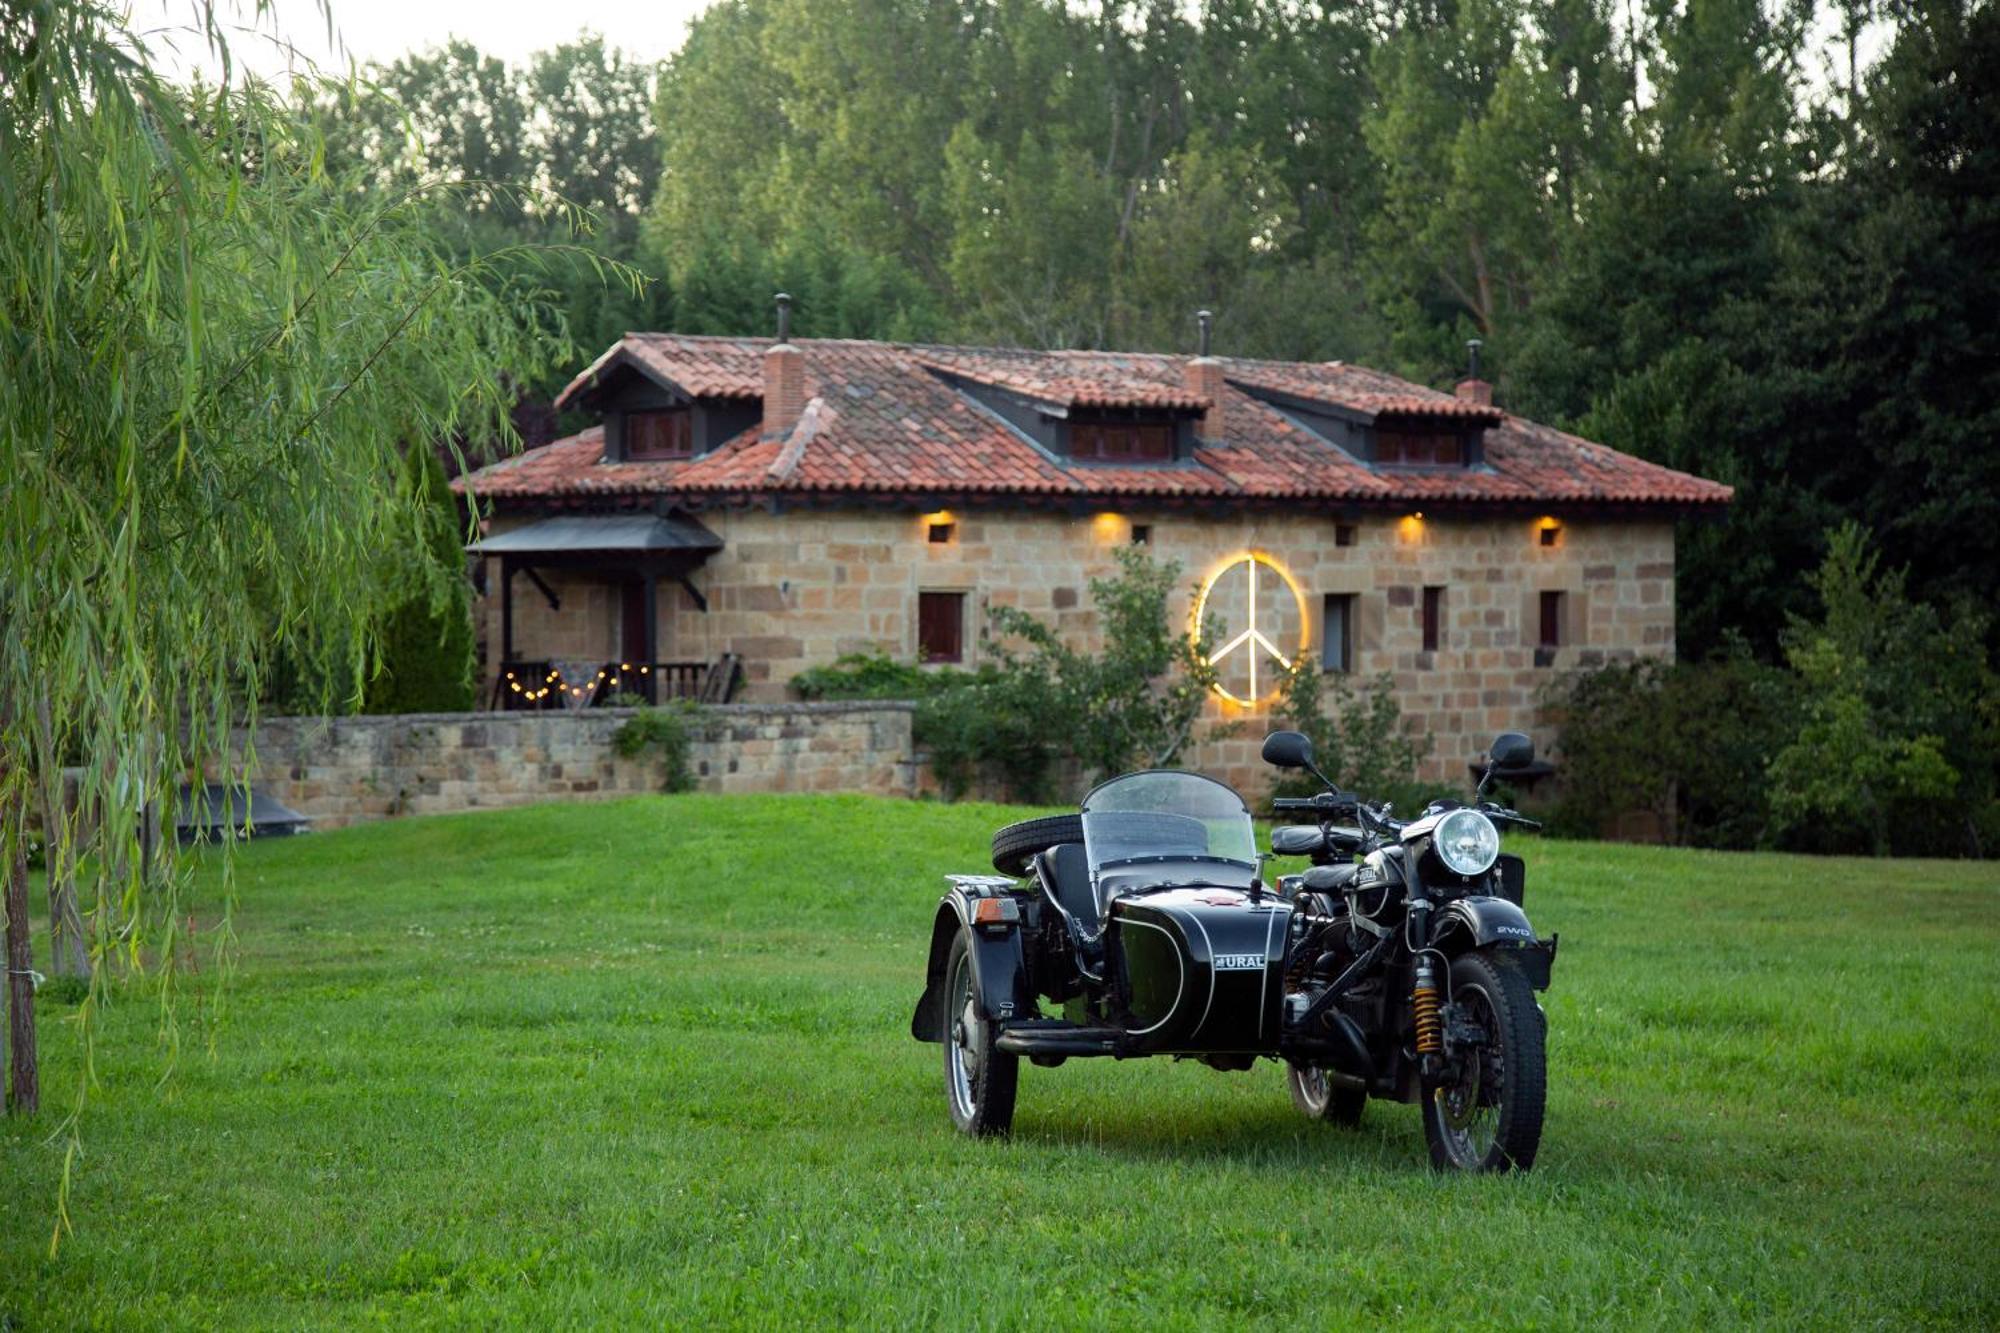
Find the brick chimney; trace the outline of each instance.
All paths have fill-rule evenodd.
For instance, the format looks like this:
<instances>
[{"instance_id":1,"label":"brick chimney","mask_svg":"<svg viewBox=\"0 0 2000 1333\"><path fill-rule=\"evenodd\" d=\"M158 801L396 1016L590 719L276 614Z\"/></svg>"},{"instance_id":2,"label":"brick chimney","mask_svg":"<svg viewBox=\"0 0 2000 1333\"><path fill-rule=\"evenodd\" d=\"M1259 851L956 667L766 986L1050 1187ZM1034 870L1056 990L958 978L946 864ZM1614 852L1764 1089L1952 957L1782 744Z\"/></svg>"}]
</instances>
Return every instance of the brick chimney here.
<instances>
[{"instance_id":1,"label":"brick chimney","mask_svg":"<svg viewBox=\"0 0 2000 1333\"><path fill-rule=\"evenodd\" d=\"M1197 424L1197 435L1201 440L1219 442L1224 438L1225 424L1223 403L1225 387L1221 363L1210 355L1212 312L1203 308L1197 316L1200 329L1199 354L1187 363L1184 374L1185 387L1192 393L1208 400L1210 404Z\"/></svg>"},{"instance_id":2,"label":"brick chimney","mask_svg":"<svg viewBox=\"0 0 2000 1333\"><path fill-rule=\"evenodd\" d=\"M764 438L779 438L787 435L798 421L805 407L805 396L802 352L789 342L789 296L781 292L775 296L778 312L777 342L765 352L763 366L763 420L760 434Z\"/></svg>"},{"instance_id":3,"label":"brick chimney","mask_svg":"<svg viewBox=\"0 0 2000 1333\"><path fill-rule=\"evenodd\" d=\"M1455 395L1459 400L1481 406L1491 407L1493 403L1493 386L1479 376L1479 359L1482 346L1481 340L1472 339L1467 342L1468 354L1468 375L1455 386Z\"/></svg>"}]
</instances>

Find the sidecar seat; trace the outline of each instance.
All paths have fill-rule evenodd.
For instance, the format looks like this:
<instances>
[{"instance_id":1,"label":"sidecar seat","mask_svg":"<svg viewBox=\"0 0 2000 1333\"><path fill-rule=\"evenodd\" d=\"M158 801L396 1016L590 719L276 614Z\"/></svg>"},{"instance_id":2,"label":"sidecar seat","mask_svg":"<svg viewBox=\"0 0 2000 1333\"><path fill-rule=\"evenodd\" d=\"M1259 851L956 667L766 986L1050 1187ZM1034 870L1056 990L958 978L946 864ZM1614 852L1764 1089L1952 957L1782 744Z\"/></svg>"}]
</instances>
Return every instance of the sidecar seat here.
<instances>
[{"instance_id":1,"label":"sidecar seat","mask_svg":"<svg viewBox=\"0 0 2000 1333\"><path fill-rule=\"evenodd\" d=\"M1080 944L1096 941L1101 931L1100 916L1090 882L1086 849L1081 843L1063 843L1042 852L1035 859L1044 890L1060 913L1070 922L1072 932Z\"/></svg>"}]
</instances>

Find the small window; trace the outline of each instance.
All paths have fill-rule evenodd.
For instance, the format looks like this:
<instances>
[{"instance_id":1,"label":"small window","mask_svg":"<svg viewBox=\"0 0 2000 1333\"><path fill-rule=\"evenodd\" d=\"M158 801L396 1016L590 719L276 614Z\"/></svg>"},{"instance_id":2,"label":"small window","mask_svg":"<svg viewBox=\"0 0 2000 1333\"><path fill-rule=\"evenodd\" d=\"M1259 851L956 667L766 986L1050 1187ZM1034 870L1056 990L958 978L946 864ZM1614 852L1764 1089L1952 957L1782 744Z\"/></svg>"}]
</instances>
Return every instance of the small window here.
<instances>
[{"instance_id":1,"label":"small window","mask_svg":"<svg viewBox=\"0 0 2000 1333\"><path fill-rule=\"evenodd\" d=\"M928 540L930 544L949 545L955 538L956 525L952 522L933 522L928 525Z\"/></svg>"},{"instance_id":2,"label":"small window","mask_svg":"<svg viewBox=\"0 0 2000 1333\"><path fill-rule=\"evenodd\" d=\"M634 412L626 415L624 427L624 455L630 461L651 461L685 459L694 457L691 410L684 408L660 411Z\"/></svg>"},{"instance_id":3,"label":"small window","mask_svg":"<svg viewBox=\"0 0 2000 1333\"><path fill-rule=\"evenodd\" d=\"M1151 538L1151 525L1134 523L1131 529L1131 544L1137 546L1149 545Z\"/></svg>"},{"instance_id":4,"label":"small window","mask_svg":"<svg viewBox=\"0 0 2000 1333\"><path fill-rule=\"evenodd\" d=\"M1377 465L1397 467L1462 467L1466 461L1463 440L1457 432L1399 430L1378 428L1374 453Z\"/></svg>"},{"instance_id":5,"label":"small window","mask_svg":"<svg viewBox=\"0 0 2000 1333\"><path fill-rule=\"evenodd\" d=\"M1158 463L1172 461L1175 429L1170 421L1073 420L1070 426L1070 451L1073 458L1081 461L1119 463Z\"/></svg>"},{"instance_id":6,"label":"small window","mask_svg":"<svg viewBox=\"0 0 2000 1333\"><path fill-rule=\"evenodd\" d=\"M1324 598L1322 656L1321 666L1324 671L1346 673L1353 670L1354 615L1355 594L1327 594Z\"/></svg>"},{"instance_id":7,"label":"small window","mask_svg":"<svg viewBox=\"0 0 2000 1333\"><path fill-rule=\"evenodd\" d=\"M1560 545L1561 529L1560 525L1551 520L1546 522L1538 528L1538 535L1539 545L1544 548L1554 548Z\"/></svg>"},{"instance_id":8,"label":"small window","mask_svg":"<svg viewBox=\"0 0 2000 1333\"><path fill-rule=\"evenodd\" d=\"M1562 646L1563 634L1564 593L1560 591L1543 591L1539 598L1539 647L1552 649Z\"/></svg>"},{"instance_id":9,"label":"small window","mask_svg":"<svg viewBox=\"0 0 2000 1333\"><path fill-rule=\"evenodd\" d=\"M918 622L918 655L920 661L956 663L963 660L963 631L965 593L924 591L919 593Z\"/></svg>"},{"instance_id":10,"label":"small window","mask_svg":"<svg viewBox=\"0 0 2000 1333\"><path fill-rule=\"evenodd\" d=\"M1427 653L1439 651L1442 639L1444 588L1440 586L1427 586L1423 588L1422 605L1422 650Z\"/></svg>"},{"instance_id":11,"label":"small window","mask_svg":"<svg viewBox=\"0 0 2000 1333\"><path fill-rule=\"evenodd\" d=\"M1355 545L1357 533L1356 526L1352 524L1335 524L1335 547L1351 547Z\"/></svg>"}]
</instances>

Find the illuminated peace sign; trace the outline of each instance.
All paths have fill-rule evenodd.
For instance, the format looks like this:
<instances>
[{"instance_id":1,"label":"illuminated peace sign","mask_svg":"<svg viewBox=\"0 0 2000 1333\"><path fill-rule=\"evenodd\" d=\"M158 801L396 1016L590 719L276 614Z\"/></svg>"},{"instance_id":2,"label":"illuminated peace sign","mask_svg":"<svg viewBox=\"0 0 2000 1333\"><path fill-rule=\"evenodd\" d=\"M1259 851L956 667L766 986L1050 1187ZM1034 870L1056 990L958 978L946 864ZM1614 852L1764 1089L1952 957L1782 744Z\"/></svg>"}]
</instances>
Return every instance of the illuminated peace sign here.
<instances>
[{"instance_id":1,"label":"illuminated peace sign","mask_svg":"<svg viewBox=\"0 0 2000 1333\"><path fill-rule=\"evenodd\" d=\"M1290 574L1263 552L1247 551L1227 559L1201 585L1192 614L1197 635L1208 616L1220 621L1225 641L1206 658L1218 673L1214 691L1235 704L1251 706L1274 694L1297 655L1307 651L1309 630L1304 596ZM1290 656L1278 645L1294 643L1298 646Z\"/></svg>"}]
</instances>

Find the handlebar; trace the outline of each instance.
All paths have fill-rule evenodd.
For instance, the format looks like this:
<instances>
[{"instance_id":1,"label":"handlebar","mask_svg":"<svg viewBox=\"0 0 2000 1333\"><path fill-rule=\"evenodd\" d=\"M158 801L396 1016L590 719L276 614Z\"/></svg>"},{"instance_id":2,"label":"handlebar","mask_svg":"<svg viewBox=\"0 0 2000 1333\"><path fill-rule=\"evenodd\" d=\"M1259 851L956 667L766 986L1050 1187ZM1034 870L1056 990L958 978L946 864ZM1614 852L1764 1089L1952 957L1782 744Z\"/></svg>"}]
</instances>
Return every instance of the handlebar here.
<instances>
[{"instance_id":1,"label":"handlebar","mask_svg":"<svg viewBox=\"0 0 2000 1333\"><path fill-rule=\"evenodd\" d=\"M1354 809L1358 804L1357 798L1351 795L1323 793L1312 797L1300 798L1274 798L1272 804L1273 810L1300 810L1331 813Z\"/></svg>"}]
</instances>

